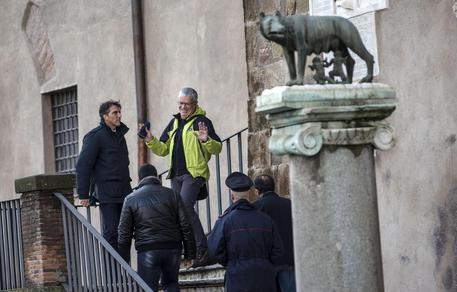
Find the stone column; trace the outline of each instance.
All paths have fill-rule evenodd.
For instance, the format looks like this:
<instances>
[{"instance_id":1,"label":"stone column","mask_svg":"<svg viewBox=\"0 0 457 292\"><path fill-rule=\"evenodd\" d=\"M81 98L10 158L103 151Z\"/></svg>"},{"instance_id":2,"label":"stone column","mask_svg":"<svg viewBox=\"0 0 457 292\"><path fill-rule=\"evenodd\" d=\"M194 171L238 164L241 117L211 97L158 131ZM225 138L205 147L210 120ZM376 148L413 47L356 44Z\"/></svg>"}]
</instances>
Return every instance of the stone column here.
<instances>
[{"instance_id":1,"label":"stone column","mask_svg":"<svg viewBox=\"0 0 457 292\"><path fill-rule=\"evenodd\" d=\"M40 175L17 179L15 182L15 188L17 193L22 193L21 198L21 212L25 278L27 288L62 287L61 284L66 282L66 276L67 272L62 215L60 202L53 194L53 192L60 192L73 203L73 190L75 183L75 175L67 174L65 175Z\"/></svg>"},{"instance_id":2,"label":"stone column","mask_svg":"<svg viewBox=\"0 0 457 292\"><path fill-rule=\"evenodd\" d=\"M298 291L379 292L383 290L382 264L379 231L377 199L374 163L374 148L385 150L390 149L394 143L393 130L388 124L382 121L394 111L397 103L394 90L387 85L379 84L352 84L350 85L311 85L288 87L278 87L265 91L257 99L256 112L267 114L267 118L273 127L269 145L269 150L278 155L289 155L290 166L290 185L292 204L296 278Z\"/></svg>"}]
</instances>

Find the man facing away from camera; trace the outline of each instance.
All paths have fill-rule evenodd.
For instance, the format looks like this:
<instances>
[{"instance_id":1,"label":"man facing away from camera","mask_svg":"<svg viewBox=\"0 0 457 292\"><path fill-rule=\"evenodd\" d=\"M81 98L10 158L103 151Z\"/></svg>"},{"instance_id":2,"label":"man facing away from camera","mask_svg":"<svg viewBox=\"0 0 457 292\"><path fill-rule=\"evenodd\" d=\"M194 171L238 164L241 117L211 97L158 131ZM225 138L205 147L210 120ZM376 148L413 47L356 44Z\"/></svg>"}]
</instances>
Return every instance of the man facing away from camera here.
<instances>
[{"instance_id":1,"label":"man facing away from camera","mask_svg":"<svg viewBox=\"0 0 457 292\"><path fill-rule=\"evenodd\" d=\"M284 255L276 265L277 273L277 280L281 292L295 292L296 290L295 282L294 263L293 238L292 222L291 201L288 199L281 197L276 193L274 192L275 186L274 179L268 175L264 174L256 177L254 181L255 192L259 199L253 204L258 210L263 212L270 216L278 229L284 245L285 249Z\"/></svg>"},{"instance_id":2,"label":"man facing away from camera","mask_svg":"<svg viewBox=\"0 0 457 292\"><path fill-rule=\"evenodd\" d=\"M147 164L139 168L139 184L135 191L125 198L119 225L118 249L121 256L128 262L130 258L130 249L132 238L135 237L135 246L137 253L138 273L154 291L158 291L159 278L161 277L161 283L164 291L169 292L179 291L178 282L178 277L182 251L183 246L187 266L191 264L190 260L195 259L196 247L192 228L188 220L185 208L179 194L168 188L162 186L157 176L157 171L154 166Z\"/></svg>"},{"instance_id":3,"label":"man facing away from camera","mask_svg":"<svg viewBox=\"0 0 457 292\"><path fill-rule=\"evenodd\" d=\"M222 148L221 140L214 130L211 120L206 117L206 112L198 104L198 93L192 88L187 87L180 90L178 98L178 108L179 112L173 117L159 138L153 136L148 129L145 139L146 145L155 154L161 156L169 155L169 172L167 178L171 179L171 186L173 190L180 194L186 208L195 236L197 248L197 257L194 263L193 267L201 266L207 264L207 240L200 220L194 208L197 200L198 195L203 186L209 178L210 174L208 166L208 162L211 156L220 153Z\"/></svg>"},{"instance_id":4,"label":"man facing away from camera","mask_svg":"<svg viewBox=\"0 0 457 292\"><path fill-rule=\"evenodd\" d=\"M225 182L229 188L233 204L220 216L208 238L208 253L211 260L215 260L226 268L225 281L225 291L230 292L240 291L261 292L277 292L275 277L276 273L275 267L280 261L283 254L283 247L281 239L272 219L267 215L257 210L248 200L250 190L253 184L251 179L243 173L235 172L228 176Z\"/></svg>"},{"instance_id":5,"label":"man facing away from camera","mask_svg":"<svg viewBox=\"0 0 457 292\"><path fill-rule=\"evenodd\" d=\"M90 205L90 199L98 200L100 204L101 227L103 236L114 248L117 248L117 230L123 202L125 196L131 193L132 189L130 183L128 150L126 141L124 136L128 132L129 128L121 122L121 105L118 101L110 100L101 104L99 108L100 125L85 135L81 152L80 152L76 167L76 174L77 192L82 206L87 207ZM93 190L93 198L90 198L92 191L89 190Z\"/></svg>"}]
</instances>

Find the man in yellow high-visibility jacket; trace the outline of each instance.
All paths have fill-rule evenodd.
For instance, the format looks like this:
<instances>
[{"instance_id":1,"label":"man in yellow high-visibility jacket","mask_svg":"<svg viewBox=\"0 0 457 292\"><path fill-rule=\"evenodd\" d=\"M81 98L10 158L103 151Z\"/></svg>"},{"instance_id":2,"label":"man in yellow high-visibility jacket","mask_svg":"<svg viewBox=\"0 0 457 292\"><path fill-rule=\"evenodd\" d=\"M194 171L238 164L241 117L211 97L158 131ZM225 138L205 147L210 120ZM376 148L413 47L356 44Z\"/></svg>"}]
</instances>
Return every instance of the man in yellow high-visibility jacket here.
<instances>
[{"instance_id":1,"label":"man in yellow high-visibility jacket","mask_svg":"<svg viewBox=\"0 0 457 292\"><path fill-rule=\"evenodd\" d=\"M212 124L211 120L206 117L206 112L198 104L198 94L194 89L187 87L180 90L178 103L179 111L169 123L163 132L160 138L154 137L148 129L145 139L146 145L155 154L161 156L169 155L169 172L167 178L171 179L171 186L173 190L180 194L182 198L192 224L197 246L197 257L194 263L194 267L203 265L207 259L207 240L198 216L195 211L194 207L201 188L209 178L210 175L207 163L212 155L220 153L222 148L221 140L216 133Z\"/></svg>"}]
</instances>

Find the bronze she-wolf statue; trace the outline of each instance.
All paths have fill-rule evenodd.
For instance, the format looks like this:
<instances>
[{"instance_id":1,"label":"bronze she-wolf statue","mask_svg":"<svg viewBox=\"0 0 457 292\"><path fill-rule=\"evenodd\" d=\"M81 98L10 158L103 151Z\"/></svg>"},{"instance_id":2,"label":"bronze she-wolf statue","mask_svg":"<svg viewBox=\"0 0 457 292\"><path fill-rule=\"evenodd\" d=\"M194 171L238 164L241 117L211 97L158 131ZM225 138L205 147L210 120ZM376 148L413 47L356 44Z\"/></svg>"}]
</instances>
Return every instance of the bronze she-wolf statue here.
<instances>
[{"instance_id":1,"label":"bronze she-wolf statue","mask_svg":"<svg viewBox=\"0 0 457 292\"><path fill-rule=\"evenodd\" d=\"M367 68L367 75L359 82L371 82L373 78L373 70L374 58L367 50L364 45L357 29L350 21L342 17L336 16L315 16L301 15L283 16L278 12L272 16L267 16L261 11L260 28L261 34L267 39L277 43L282 46L289 71L290 79L286 85L303 85L304 79L304 72L306 65L306 56L313 54L319 55L324 52L334 51L340 51L344 59L346 57L347 82L352 83L355 60L350 56L348 49L350 49L366 62ZM295 51L297 51L298 59L297 70L295 64Z\"/></svg>"}]
</instances>

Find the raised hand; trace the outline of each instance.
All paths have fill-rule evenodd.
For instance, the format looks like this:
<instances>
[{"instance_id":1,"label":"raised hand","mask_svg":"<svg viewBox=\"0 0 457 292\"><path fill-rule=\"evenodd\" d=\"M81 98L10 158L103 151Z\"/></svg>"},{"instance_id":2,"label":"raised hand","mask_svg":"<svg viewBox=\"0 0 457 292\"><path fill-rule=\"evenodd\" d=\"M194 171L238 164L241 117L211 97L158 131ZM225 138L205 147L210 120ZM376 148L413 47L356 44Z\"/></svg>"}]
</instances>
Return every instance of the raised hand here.
<instances>
[{"instance_id":1,"label":"raised hand","mask_svg":"<svg viewBox=\"0 0 457 292\"><path fill-rule=\"evenodd\" d=\"M208 130L204 122L199 122L198 125L199 129L197 138L198 138L200 142L206 142L208 139Z\"/></svg>"},{"instance_id":2,"label":"raised hand","mask_svg":"<svg viewBox=\"0 0 457 292\"><path fill-rule=\"evenodd\" d=\"M145 129L147 134L146 135L144 139L147 143L148 142L153 139L151 138L153 137L150 131L151 130L148 130L147 126ZM144 125L145 124L141 123L138 126L139 131Z\"/></svg>"}]
</instances>

